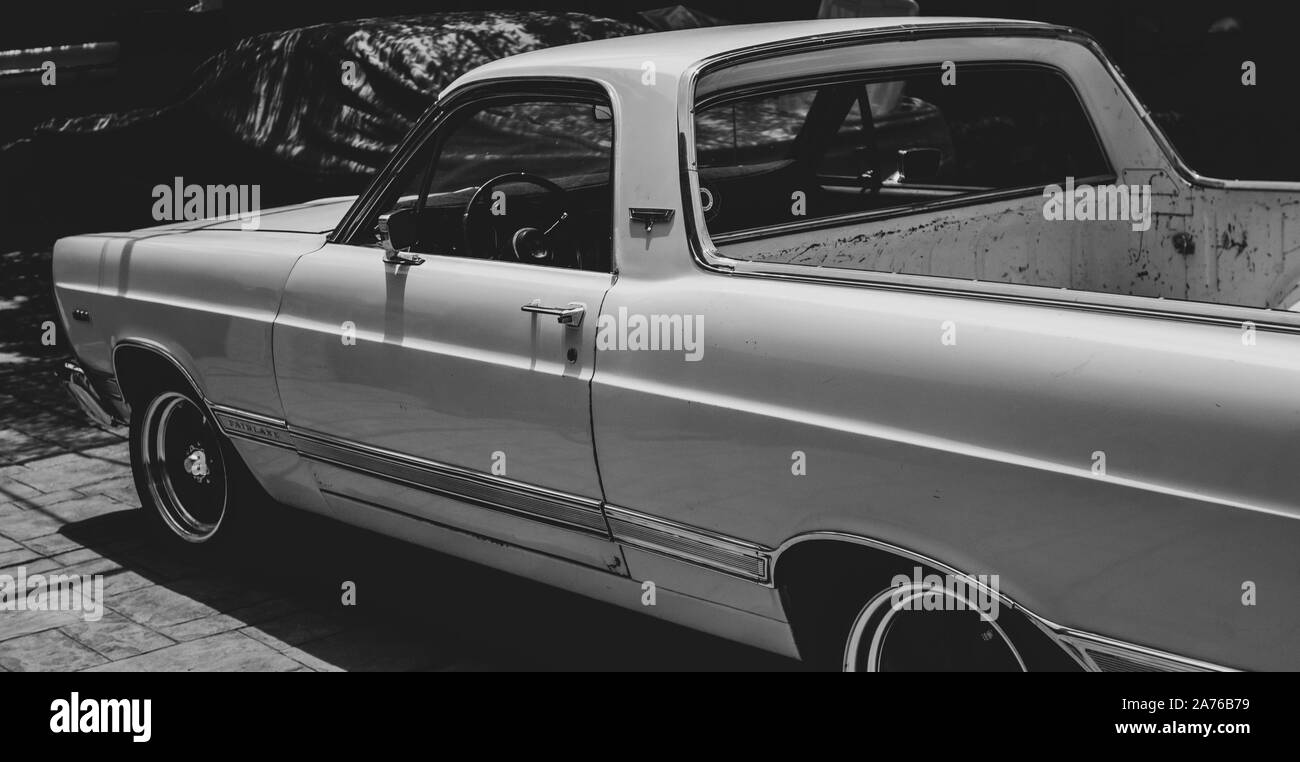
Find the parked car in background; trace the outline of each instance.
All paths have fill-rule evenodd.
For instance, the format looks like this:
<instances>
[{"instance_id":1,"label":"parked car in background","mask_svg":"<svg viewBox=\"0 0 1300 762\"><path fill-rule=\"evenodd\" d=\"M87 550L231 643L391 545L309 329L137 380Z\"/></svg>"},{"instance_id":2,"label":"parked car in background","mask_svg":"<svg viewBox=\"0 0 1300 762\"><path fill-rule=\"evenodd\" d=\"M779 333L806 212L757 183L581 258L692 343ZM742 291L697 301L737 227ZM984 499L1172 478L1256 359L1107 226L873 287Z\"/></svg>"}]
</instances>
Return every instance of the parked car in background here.
<instances>
[{"instance_id":1,"label":"parked car in background","mask_svg":"<svg viewBox=\"0 0 1300 762\"><path fill-rule=\"evenodd\" d=\"M363 195L265 211L255 232L238 220L212 220L62 239L55 249L56 296L77 358L70 381L91 414L130 421L133 468L143 503L176 538L201 547L255 520L261 496L821 666L854 669L1292 669L1300 667L1299 513L1300 317L1294 312L1299 186L1207 179L1186 168L1098 46L1069 28L1001 20L913 18L832 20L677 31L559 47L491 62L447 86ZM1096 220L1100 193L1133 206Z\"/></svg>"},{"instance_id":2,"label":"parked car in background","mask_svg":"<svg viewBox=\"0 0 1300 762\"><path fill-rule=\"evenodd\" d=\"M158 184L179 177L190 183L258 183L267 205L282 205L327 196L355 194L364 189L441 89L469 70L497 58L551 46L642 33L648 26L575 12L495 10L443 12L381 18L352 19L254 35L238 41L199 64L174 96L153 90L149 106L50 119L19 140L0 147L0 215L0 219L26 222L0 226L0 246L49 246L56 237L120 226L149 224L149 206L132 202ZM68 176L96 177L97 203L55 210ZM138 77L153 83L157 75L148 71ZM94 53L116 55L116 47Z\"/></svg>"}]
</instances>

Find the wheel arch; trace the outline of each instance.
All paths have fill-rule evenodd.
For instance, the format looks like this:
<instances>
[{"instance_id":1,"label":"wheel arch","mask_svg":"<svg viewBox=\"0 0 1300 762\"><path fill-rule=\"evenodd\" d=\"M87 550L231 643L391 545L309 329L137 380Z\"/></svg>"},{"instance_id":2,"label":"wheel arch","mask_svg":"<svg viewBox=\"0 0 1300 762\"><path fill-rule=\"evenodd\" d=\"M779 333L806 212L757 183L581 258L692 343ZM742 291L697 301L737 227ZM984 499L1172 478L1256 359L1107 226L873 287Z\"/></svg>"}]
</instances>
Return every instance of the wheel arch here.
<instances>
[{"instance_id":1,"label":"wheel arch","mask_svg":"<svg viewBox=\"0 0 1300 762\"><path fill-rule=\"evenodd\" d=\"M157 378L181 382L190 388L207 408L207 399L204 388L199 381L196 373L164 346L154 341L133 338L118 340L111 351L113 372L124 399L129 405L156 385L150 382Z\"/></svg>"},{"instance_id":2,"label":"wheel arch","mask_svg":"<svg viewBox=\"0 0 1300 762\"><path fill-rule=\"evenodd\" d=\"M1028 644L1036 649L1036 659L1059 668L1087 668L1073 649L1060 639L1057 626L1020 605L997 589L986 586L976 577L940 560L897 545L856 534L834 531L816 531L797 535L784 542L771 553L772 584L780 591L800 653L812 654L814 662L826 662L820 643L833 634L826 631L827 623L817 620L822 608L840 606L845 612L852 607L847 601L863 587L881 589L904 568L918 566L926 573L952 574L971 579L998 600L1000 609L1023 623L1018 629L1021 638L1036 641ZM858 580L860 588L844 587L845 578Z\"/></svg>"}]
</instances>

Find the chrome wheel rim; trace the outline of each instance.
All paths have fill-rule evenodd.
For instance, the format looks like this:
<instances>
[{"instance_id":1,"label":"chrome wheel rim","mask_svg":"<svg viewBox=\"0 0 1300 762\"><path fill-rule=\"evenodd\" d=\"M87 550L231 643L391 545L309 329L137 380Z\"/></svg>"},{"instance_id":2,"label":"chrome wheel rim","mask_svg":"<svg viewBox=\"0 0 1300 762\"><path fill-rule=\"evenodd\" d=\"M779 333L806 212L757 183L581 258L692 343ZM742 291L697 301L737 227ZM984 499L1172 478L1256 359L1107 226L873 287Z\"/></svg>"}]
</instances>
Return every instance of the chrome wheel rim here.
<instances>
[{"instance_id":1,"label":"chrome wheel rim","mask_svg":"<svg viewBox=\"0 0 1300 762\"><path fill-rule=\"evenodd\" d=\"M168 392L155 397L145 412L140 432L143 463L151 496L165 525L176 535L189 542L199 543L209 540L217 533L226 514L227 500L227 478L218 435L203 409L187 396L176 392Z\"/></svg>"},{"instance_id":2,"label":"chrome wheel rim","mask_svg":"<svg viewBox=\"0 0 1300 762\"><path fill-rule=\"evenodd\" d=\"M995 621L979 613L971 600L951 590L930 590L910 583L900 588L889 588L874 596L859 612L850 631L843 658L843 671L887 672L892 671L1027 671L1024 660L1002 627ZM953 610L924 610L926 595L936 596Z\"/></svg>"}]
</instances>

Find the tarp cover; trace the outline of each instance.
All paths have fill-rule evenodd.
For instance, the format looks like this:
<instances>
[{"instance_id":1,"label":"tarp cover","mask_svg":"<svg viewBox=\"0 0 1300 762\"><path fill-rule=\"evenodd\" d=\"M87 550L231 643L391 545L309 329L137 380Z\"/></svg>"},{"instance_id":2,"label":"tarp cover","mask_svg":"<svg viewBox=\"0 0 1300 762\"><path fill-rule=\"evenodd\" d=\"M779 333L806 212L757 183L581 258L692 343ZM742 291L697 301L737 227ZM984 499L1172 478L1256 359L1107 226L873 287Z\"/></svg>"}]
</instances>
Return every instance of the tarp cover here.
<instances>
[{"instance_id":1,"label":"tarp cover","mask_svg":"<svg viewBox=\"0 0 1300 762\"><path fill-rule=\"evenodd\" d=\"M264 207L318 196L359 193L443 87L465 72L491 60L540 48L646 32L649 28L616 20L569 12L494 11L452 12L330 23L247 38L199 66L189 93L178 102L159 108L53 120L38 127L33 137L6 147L0 165L7 175L5 207L14 217L0 228L0 238L15 232L15 222L29 214L46 219L48 235L149 223L150 189L180 176L197 184L258 183Z\"/></svg>"}]
</instances>

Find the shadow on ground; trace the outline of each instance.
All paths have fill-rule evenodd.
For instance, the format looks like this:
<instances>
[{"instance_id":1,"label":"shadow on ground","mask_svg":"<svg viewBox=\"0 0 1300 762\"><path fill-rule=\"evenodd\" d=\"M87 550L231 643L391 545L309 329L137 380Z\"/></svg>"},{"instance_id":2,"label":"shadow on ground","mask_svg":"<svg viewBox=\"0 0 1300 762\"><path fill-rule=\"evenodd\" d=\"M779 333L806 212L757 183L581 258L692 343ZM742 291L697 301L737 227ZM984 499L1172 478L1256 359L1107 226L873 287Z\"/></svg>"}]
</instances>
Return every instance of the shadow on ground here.
<instances>
[{"instance_id":1,"label":"shadow on ground","mask_svg":"<svg viewBox=\"0 0 1300 762\"><path fill-rule=\"evenodd\" d=\"M109 514L63 527L63 535L122 567L107 575L106 588L110 609L176 638L241 632L314 669L371 670L793 670L797 663L466 562L309 514L281 509L259 521L257 536L232 548L196 555L159 536L140 509ZM168 668L182 653L159 658L146 654L118 664L125 669ZM343 606L343 583L355 583L356 606ZM213 658L226 658L219 643ZM192 656L201 663L205 656L197 649Z\"/></svg>"}]
</instances>

